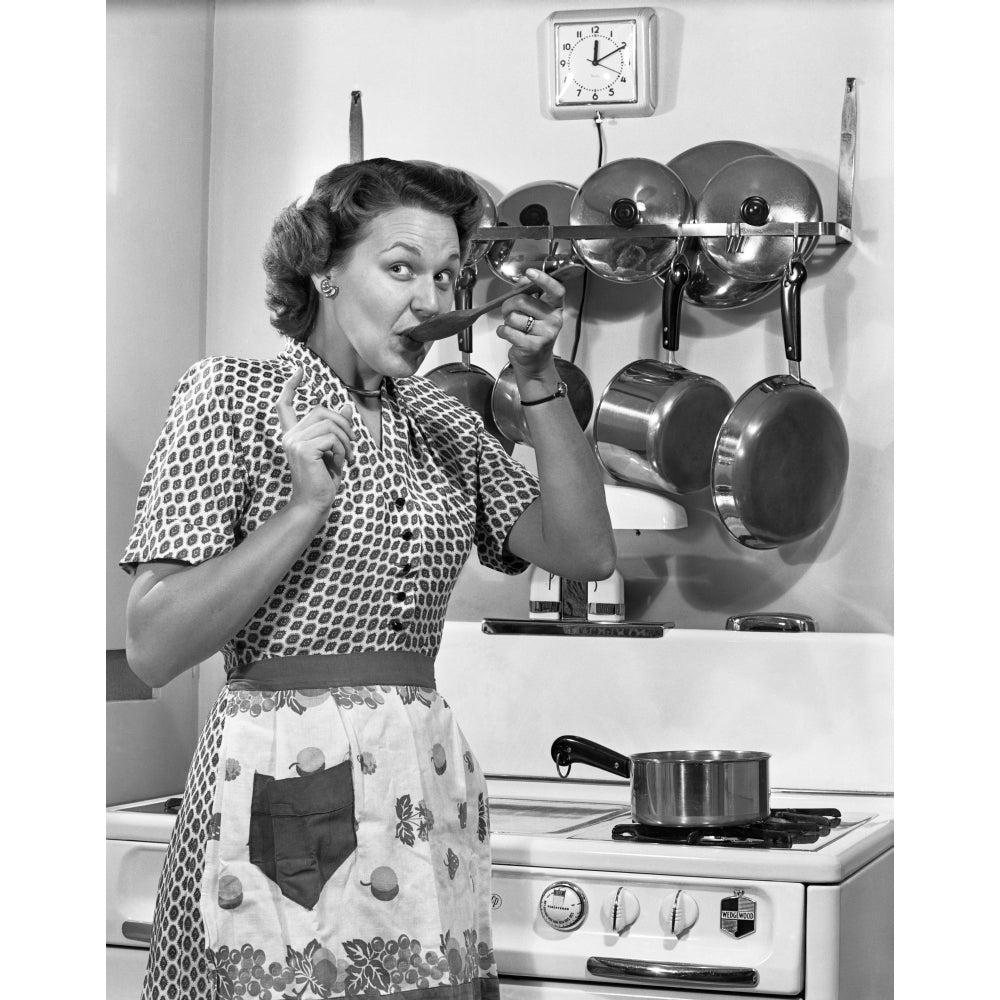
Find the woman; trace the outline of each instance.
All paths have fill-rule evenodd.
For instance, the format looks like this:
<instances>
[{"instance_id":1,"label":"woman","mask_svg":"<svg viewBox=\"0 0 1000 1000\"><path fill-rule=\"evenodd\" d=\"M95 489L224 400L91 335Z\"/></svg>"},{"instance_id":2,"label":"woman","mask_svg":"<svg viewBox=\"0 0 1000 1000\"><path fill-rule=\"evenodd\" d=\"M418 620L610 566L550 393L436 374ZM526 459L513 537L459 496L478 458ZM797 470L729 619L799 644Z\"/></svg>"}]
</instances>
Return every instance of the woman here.
<instances>
[{"instance_id":1,"label":"woman","mask_svg":"<svg viewBox=\"0 0 1000 1000\"><path fill-rule=\"evenodd\" d=\"M428 349L405 331L451 308L455 282L482 212L477 186L466 174L434 165L377 159L339 167L319 179L307 201L286 209L275 223L264 258L272 323L289 338L276 360L205 359L182 376L140 489L135 526L122 561L135 574L127 609L127 655L136 674L157 687L222 648L228 679L201 734L161 879L143 998L322 997L429 989L461 999L498 996L490 930L488 815L483 775L432 675L453 582L474 544L483 564L513 574L534 563L573 579L603 579L614 569L615 551L598 464L558 386L551 350L561 326L562 285L545 275L531 275L545 288L542 297L517 296L506 302L498 334L507 341L538 460L538 480L509 457L473 412L415 374Z\"/></svg>"}]
</instances>

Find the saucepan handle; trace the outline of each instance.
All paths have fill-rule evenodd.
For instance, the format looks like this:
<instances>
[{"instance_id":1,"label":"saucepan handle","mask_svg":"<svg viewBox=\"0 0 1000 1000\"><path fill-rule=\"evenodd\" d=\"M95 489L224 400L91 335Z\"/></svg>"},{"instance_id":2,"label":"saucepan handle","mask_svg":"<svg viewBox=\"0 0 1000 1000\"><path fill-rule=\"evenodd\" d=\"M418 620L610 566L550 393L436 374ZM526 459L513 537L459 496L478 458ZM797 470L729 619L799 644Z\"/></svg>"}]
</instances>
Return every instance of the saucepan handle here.
<instances>
[{"instance_id":1,"label":"saucepan handle","mask_svg":"<svg viewBox=\"0 0 1000 1000\"><path fill-rule=\"evenodd\" d=\"M690 271L687 261L683 253L678 253L671 260L663 276L664 280L662 302L663 348L669 354L676 352L679 342L680 317L684 286L688 280Z\"/></svg>"},{"instance_id":2,"label":"saucepan handle","mask_svg":"<svg viewBox=\"0 0 1000 1000\"><path fill-rule=\"evenodd\" d=\"M460 310L472 308L473 290L477 276L477 271L475 265L467 265L462 268L456 285L455 296L455 307ZM472 350L472 325L458 332L458 347L464 359L468 365L468 356Z\"/></svg>"},{"instance_id":3,"label":"saucepan handle","mask_svg":"<svg viewBox=\"0 0 1000 1000\"><path fill-rule=\"evenodd\" d=\"M552 744L551 755L556 764L560 777L568 777L572 763L586 764L626 778L631 777L631 758L599 744L581 737L570 735L565 735L556 739Z\"/></svg>"},{"instance_id":4,"label":"saucepan handle","mask_svg":"<svg viewBox=\"0 0 1000 1000\"><path fill-rule=\"evenodd\" d=\"M782 325L786 357L789 362L797 363L801 362L801 322L800 303L801 289L806 279L806 270L803 260L794 256L787 264L784 270L781 282L781 307Z\"/></svg>"}]
</instances>

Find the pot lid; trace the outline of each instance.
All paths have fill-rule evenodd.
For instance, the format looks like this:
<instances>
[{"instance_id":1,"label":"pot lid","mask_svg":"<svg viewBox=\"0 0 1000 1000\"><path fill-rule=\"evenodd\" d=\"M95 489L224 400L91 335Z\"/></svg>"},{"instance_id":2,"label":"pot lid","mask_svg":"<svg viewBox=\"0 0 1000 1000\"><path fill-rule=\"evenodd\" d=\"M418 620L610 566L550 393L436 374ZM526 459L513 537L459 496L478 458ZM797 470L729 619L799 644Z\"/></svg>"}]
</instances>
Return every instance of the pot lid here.
<instances>
[{"instance_id":1,"label":"pot lid","mask_svg":"<svg viewBox=\"0 0 1000 1000\"><path fill-rule=\"evenodd\" d=\"M570 223L574 225L615 225L621 228L621 238L574 240L573 245L584 264L598 276L621 282L637 282L651 279L666 266L677 250L678 239L667 237L633 237L628 234L633 225L677 225L691 220L693 212L692 200L682 180L672 169L655 161L642 158L628 158L609 163L595 171L581 186L571 206Z\"/></svg>"},{"instance_id":2,"label":"pot lid","mask_svg":"<svg viewBox=\"0 0 1000 1000\"><path fill-rule=\"evenodd\" d=\"M576 190L571 184L557 181L544 181L523 186L507 194L497 205L497 226L569 225L570 209ZM494 240L487 253L487 261L496 275L514 285L520 280L528 268L540 269L549 255L549 240L520 239L513 241ZM569 261L572 254L571 240L556 240L552 250L560 263Z\"/></svg>"},{"instance_id":3,"label":"pot lid","mask_svg":"<svg viewBox=\"0 0 1000 1000\"><path fill-rule=\"evenodd\" d=\"M720 140L700 144L682 152L666 163L680 176L693 199L698 200L709 180L720 170L734 161L752 155L776 155L766 148L752 143L735 140Z\"/></svg>"},{"instance_id":4,"label":"pot lid","mask_svg":"<svg viewBox=\"0 0 1000 1000\"><path fill-rule=\"evenodd\" d=\"M752 225L763 225L769 222L822 222L822 201L815 186L805 171L792 162L773 155L751 155L734 161L717 172L706 185L697 201L696 216L699 222L742 222ZM703 237L700 242L708 256L721 268L732 276L752 281L765 282L780 278L785 264L793 254L793 237L761 237L747 236L741 251L729 250L727 237ZM818 236L799 239L799 254L806 260L818 244Z\"/></svg>"}]
</instances>

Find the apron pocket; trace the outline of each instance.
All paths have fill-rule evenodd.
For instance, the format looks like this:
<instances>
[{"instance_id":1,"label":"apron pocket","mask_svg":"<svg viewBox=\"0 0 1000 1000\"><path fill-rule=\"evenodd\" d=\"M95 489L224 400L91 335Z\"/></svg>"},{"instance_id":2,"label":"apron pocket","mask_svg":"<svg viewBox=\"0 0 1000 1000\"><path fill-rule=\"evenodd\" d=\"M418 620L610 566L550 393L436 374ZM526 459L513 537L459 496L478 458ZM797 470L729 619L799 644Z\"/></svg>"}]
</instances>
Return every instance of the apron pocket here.
<instances>
[{"instance_id":1,"label":"apron pocket","mask_svg":"<svg viewBox=\"0 0 1000 1000\"><path fill-rule=\"evenodd\" d=\"M277 885L283 895L307 909L313 909L326 882L356 849L352 763L348 760L329 768L300 777L281 779L258 773L254 775L249 837L249 860Z\"/></svg>"}]
</instances>

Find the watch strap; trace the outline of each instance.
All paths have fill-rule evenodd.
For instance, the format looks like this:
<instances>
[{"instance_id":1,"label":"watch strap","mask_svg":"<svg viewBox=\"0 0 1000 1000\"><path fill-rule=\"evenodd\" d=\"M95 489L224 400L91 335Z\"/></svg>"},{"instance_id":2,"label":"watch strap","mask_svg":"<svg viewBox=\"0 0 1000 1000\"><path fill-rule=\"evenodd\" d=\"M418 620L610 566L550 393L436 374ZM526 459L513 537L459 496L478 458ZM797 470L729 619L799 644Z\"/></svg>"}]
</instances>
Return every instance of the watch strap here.
<instances>
[{"instance_id":1,"label":"watch strap","mask_svg":"<svg viewBox=\"0 0 1000 1000\"><path fill-rule=\"evenodd\" d=\"M521 400L521 405L526 407L538 405L567 395L568 387L566 382L560 380L557 384L553 393L547 396L532 400Z\"/></svg>"}]
</instances>

